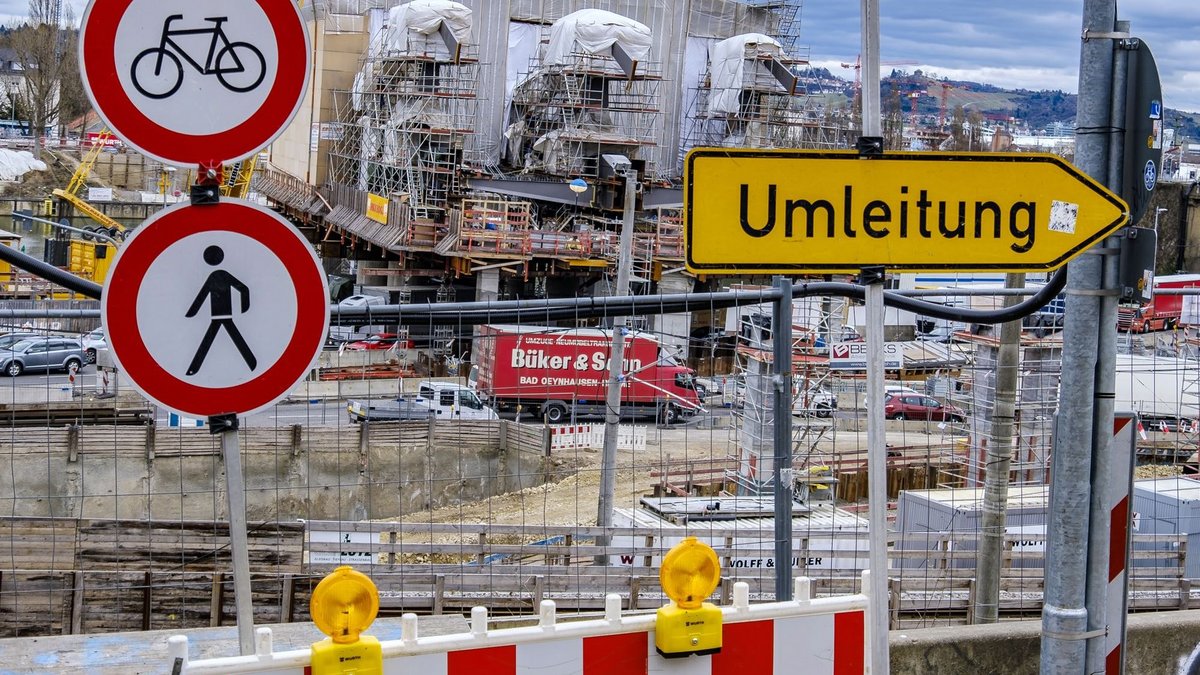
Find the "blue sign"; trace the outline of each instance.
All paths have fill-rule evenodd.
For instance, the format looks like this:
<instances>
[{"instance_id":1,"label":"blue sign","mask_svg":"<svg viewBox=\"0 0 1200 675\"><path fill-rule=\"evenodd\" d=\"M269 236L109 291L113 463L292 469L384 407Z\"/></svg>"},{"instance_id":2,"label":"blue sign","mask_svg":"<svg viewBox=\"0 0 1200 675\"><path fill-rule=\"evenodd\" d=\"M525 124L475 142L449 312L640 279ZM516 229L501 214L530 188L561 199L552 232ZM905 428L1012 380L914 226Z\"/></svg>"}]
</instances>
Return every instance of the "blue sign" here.
<instances>
[{"instance_id":1,"label":"blue sign","mask_svg":"<svg viewBox=\"0 0 1200 675\"><path fill-rule=\"evenodd\" d=\"M1149 119L1161 119L1162 115L1162 108L1161 101L1153 100L1150 104Z\"/></svg>"},{"instance_id":2,"label":"blue sign","mask_svg":"<svg viewBox=\"0 0 1200 675\"><path fill-rule=\"evenodd\" d=\"M1151 160L1146 163L1143 174L1143 178L1146 191L1153 191L1156 185L1157 175L1156 167L1154 161Z\"/></svg>"}]
</instances>

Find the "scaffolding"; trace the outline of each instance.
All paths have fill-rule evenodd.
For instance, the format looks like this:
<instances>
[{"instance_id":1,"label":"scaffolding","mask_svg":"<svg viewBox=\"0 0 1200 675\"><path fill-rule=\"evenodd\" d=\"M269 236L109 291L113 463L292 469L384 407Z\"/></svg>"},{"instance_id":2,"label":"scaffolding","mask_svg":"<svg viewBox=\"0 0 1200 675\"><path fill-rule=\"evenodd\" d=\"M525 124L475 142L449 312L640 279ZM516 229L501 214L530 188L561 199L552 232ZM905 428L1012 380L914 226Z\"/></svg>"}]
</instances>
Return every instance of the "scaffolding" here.
<instances>
[{"instance_id":1,"label":"scaffolding","mask_svg":"<svg viewBox=\"0 0 1200 675\"><path fill-rule=\"evenodd\" d=\"M707 69L700 77L690 99L683 152L695 147L810 148L847 148L851 135L848 119L825 110L813 102L794 70L808 62L788 56L777 41L764 35L746 34L723 41L713 47Z\"/></svg>"},{"instance_id":2,"label":"scaffolding","mask_svg":"<svg viewBox=\"0 0 1200 675\"><path fill-rule=\"evenodd\" d=\"M431 11L447 11L434 31L422 32L405 24L414 20L402 12L406 4L391 10L388 26L374 36L350 91L334 91L337 113L331 155L331 181L360 191L400 201L414 208L446 209L451 197L460 192L459 171L469 150L476 123L478 62L475 46L464 42L470 31L470 13L456 2L426 3Z\"/></svg>"},{"instance_id":3,"label":"scaffolding","mask_svg":"<svg viewBox=\"0 0 1200 675\"><path fill-rule=\"evenodd\" d=\"M644 40L648 52L649 29L622 16L596 10L583 10L606 15L628 32L620 34L609 46L598 48L572 33L573 19L583 11L563 18L552 26L548 55L534 58L514 89L509 114L505 157L508 165L526 172L618 182L601 159L603 155L624 155L643 176L653 172L652 151L656 145L655 130L659 122L659 88L662 78L659 64L644 59L644 54L621 39L630 35ZM566 45L554 50L556 44Z\"/></svg>"},{"instance_id":4,"label":"scaffolding","mask_svg":"<svg viewBox=\"0 0 1200 675\"><path fill-rule=\"evenodd\" d=\"M809 49L800 45L799 40L801 29L801 18L803 6L803 0L745 0L745 4L753 7L767 9L771 11L775 18L775 29L771 34L781 45L786 53L798 56L803 52L806 62Z\"/></svg>"},{"instance_id":5,"label":"scaffolding","mask_svg":"<svg viewBox=\"0 0 1200 675\"><path fill-rule=\"evenodd\" d=\"M1044 484L1048 479L1053 423L1058 401L1058 387L1061 373L1062 337L1037 338L1024 334L1021 339L1015 417L1013 423L1013 437L1010 441L1013 450L1009 479L1010 484ZM973 335L965 339L975 343L975 361L971 370L974 374L969 383L962 382L960 398L971 413L967 420L968 440L965 455L957 455L963 468L963 476L948 477L947 486L982 486L987 464L988 446L996 442L993 417L996 398L995 384L998 365L999 341L997 337Z\"/></svg>"}]
</instances>

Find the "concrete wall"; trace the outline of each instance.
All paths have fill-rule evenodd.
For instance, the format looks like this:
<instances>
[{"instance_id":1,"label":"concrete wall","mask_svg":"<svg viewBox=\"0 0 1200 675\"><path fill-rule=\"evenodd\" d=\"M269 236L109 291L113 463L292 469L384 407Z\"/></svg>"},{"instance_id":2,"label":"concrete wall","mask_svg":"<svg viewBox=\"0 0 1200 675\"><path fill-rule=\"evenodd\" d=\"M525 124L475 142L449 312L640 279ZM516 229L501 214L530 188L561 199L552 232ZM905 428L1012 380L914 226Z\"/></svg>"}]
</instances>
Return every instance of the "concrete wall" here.
<instances>
[{"instance_id":1,"label":"concrete wall","mask_svg":"<svg viewBox=\"0 0 1200 675\"><path fill-rule=\"evenodd\" d=\"M291 428L253 430L239 433L247 488L248 515L251 520L333 519L344 520L391 518L416 511L481 499L542 484L552 477L549 460L539 446L501 442L500 422L437 426L431 441L420 424L399 431L394 425L359 427L352 430L304 430L299 444L292 446ZM218 438L202 430L154 429L153 457L147 450L146 427L84 427L70 453L66 429L21 429L12 431L13 448L5 465L11 476L0 482L0 510L12 516L184 520L209 520L225 518L224 468ZM523 430L525 439L540 438L536 430ZM368 433L365 448L360 434Z\"/></svg>"},{"instance_id":2,"label":"concrete wall","mask_svg":"<svg viewBox=\"0 0 1200 675\"><path fill-rule=\"evenodd\" d=\"M890 671L899 674L944 675L999 673L1014 675L1038 673L1040 661L1040 620L1003 623L989 626L957 626L892 632L890 636ZM1165 674L1178 672L1178 665L1200 642L1200 610L1142 613L1129 615L1126 672ZM1078 672L1084 672L1081 663Z\"/></svg>"},{"instance_id":3,"label":"concrete wall","mask_svg":"<svg viewBox=\"0 0 1200 675\"><path fill-rule=\"evenodd\" d=\"M289 174L301 178L314 185L324 185L328 169L328 155L332 140L321 137L321 128L317 127L316 147L314 152L313 125L337 120L333 91L350 89L367 45L367 35L362 32L330 32L325 21L311 21L307 24L313 49L313 72L306 96L290 125L270 147L270 157L272 164Z\"/></svg>"}]
</instances>

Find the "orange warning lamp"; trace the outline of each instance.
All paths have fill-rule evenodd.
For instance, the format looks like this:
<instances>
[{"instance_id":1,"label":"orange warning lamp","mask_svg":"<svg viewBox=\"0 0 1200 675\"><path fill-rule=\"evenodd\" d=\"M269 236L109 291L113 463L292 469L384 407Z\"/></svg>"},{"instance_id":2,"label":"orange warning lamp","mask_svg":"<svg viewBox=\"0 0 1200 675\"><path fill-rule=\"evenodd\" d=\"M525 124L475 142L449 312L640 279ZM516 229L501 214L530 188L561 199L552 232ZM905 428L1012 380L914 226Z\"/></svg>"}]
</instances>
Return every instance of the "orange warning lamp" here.
<instances>
[{"instance_id":1,"label":"orange warning lamp","mask_svg":"<svg viewBox=\"0 0 1200 675\"><path fill-rule=\"evenodd\" d=\"M310 603L310 613L315 624L328 638L311 645L311 675L383 675L383 664L381 645L375 637L361 634L370 626L378 613L379 603L377 588L367 576L347 566L340 566L324 578L313 591Z\"/></svg>"},{"instance_id":2,"label":"orange warning lamp","mask_svg":"<svg viewBox=\"0 0 1200 675\"><path fill-rule=\"evenodd\" d=\"M712 654L720 651L722 644L722 613L719 608L704 600L713 593L720 581L720 567L718 558L712 548L693 537L687 537L668 552L663 560L660 572L660 582L664 592L673 601L657 611L655 630L655 646L659 654L667 658L678 658L696 654Z\"/></svg>"}]
</instances>

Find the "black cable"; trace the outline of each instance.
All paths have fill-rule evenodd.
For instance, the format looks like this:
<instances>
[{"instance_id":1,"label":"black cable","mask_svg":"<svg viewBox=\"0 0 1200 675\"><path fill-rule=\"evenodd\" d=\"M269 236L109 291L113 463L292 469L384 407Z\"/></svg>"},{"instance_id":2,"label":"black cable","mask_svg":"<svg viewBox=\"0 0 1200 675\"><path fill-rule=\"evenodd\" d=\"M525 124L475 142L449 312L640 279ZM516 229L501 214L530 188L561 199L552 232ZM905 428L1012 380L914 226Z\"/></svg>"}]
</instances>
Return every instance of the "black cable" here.
<instances>
[{"instance_id":1,"label":"black cable","mask_svg":"<svg viewBox=\"0 0 1200 675\"><path fill-rule=\"evenodd\" d=\"M594 318L623 314L676 313L764 303L777 299L779 292L771 288L758 291L741 291L614 297L577 297L560 299L433 303L345 308L335 306L331 308L331 323L338 325L384 322L402 325L423 325L514 323ZM1015 320L1033 313L1047 304L1066 287L1066 271L1063 267L1035 295L1013 306L996 310L978 310L957 308L904 296L894 292L884 292L885 305L926 316L968 323L993 324ZM21 269L88 297L101 299L102 287L8 247L0 247L0 258ZM865 298L865 287L856 284L836 282L797 283L793 288L793 298L828 295L860 299Z\"/></svg>"},{"instance_id":2,"label":"black cable","mask_svg":"<svg viewBox=\"0 0 1200 675\"><path fill-rule=\"evenodd\" d=\"M101 299L102 286L55 267L13 248L6 246L0 246L0 258L18 268L65 288L90 298Z\"/></svg>"}]
</instances>

